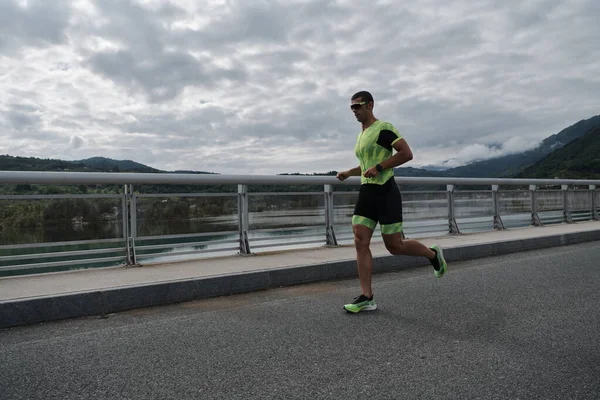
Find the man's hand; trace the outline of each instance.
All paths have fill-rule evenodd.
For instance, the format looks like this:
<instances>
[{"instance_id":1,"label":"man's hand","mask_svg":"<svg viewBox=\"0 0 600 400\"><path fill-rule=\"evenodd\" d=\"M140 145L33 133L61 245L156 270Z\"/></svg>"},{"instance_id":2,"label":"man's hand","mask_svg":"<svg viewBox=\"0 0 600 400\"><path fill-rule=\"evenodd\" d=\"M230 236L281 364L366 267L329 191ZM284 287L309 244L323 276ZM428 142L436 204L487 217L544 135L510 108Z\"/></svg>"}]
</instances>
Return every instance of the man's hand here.
<instances>
[{"instance_id":1,"label":"man's hand","mask_svg":"<svg viewBox=\"0 0 600 400\"><path fill-rule=\"evenodd\" d=\"M376 166L373 166L365 171L363 175L364 177L368 178L372 178L377 176L379 172L377 171Z\"/></svg>"},{"instance_id":2,"label":"man's hand","mask_svg":"<svg viewBox=\"0 0 600 400\"><path fill-rule=\"evenodd\" d=\"M348 171L340 171L342 172L338 172L336 176L340 181L343 181L349 177L350 177L350 175Z\"/></svg>"}]
</instances>

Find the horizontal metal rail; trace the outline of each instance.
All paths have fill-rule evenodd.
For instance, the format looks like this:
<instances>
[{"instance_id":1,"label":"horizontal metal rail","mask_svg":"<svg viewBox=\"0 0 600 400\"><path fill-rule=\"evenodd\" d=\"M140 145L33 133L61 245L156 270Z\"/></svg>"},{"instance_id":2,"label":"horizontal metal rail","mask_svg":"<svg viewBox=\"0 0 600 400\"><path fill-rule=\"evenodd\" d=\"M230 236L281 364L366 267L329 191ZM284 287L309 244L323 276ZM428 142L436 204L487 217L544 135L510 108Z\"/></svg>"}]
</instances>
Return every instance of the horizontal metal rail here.
<instances>
[{"instance_id":1,"label":"horizontal metal rail","mask_svg":"<svg viewBox=\"0 0 600 400\"><path fill-rule=\"evenodd\" d=\"M447 199L430 199L425 201L427 201L427 203L434 204L445 204L447 203ZM403 199L402 203L405 204L420 203L418 204L423 203L423 200L410 200L404 201ZM457 202L466 199L456 199Z\"/></svg>"},{"instance_id":2,"label":"horizontal metal rail","mask_svg":"<svg viewBox=\"0 0 600 400\"><path fill-rule=\"evenodd\" d=\"M491 194L492 190L460 190L459 194Z\"/></svg>"},{"instance_id":3,"label":"horizontal metal rail","mask_svg":"<svg viewBox=\"0 0 600 400\"><path fill-rule=\"evenodd\" d=\"M270 247L287 246L294 246L306 244L310 244L323 243L323 240L307 240L305 241L300 241L292 243L280 243L261 245L254 245L253 248L266 248Z\"/></svg>"},{"instance_id":4,"label":"horizontal metal rail","mask_svg":"<svg viewBox=\"0 0 600 400\"><path fill-rule=\"evenodd\" d=\"M404 191L402 192L406 194L429 195L437 195L441 193L443 194L447 193L445 191L435 190L425 191L427 190L412 190L410 191ZM358 193L358 191L354 192L336 192L336 194L340 194L347 193L351 194L354 193ZM484 190L481 191L484 192Z\"/></svg>"},{"instance_id":5,"label":"horizontal metal rail","mask_svg":"<svg viewBox=\"0 0 600 400\"><path fill-rule=\"evenodd\" d=\"M54 184L58 185L99 184L129 184L142 185L146 184L201 185L290 185L294 184L317 185L353 186L361 184L360 177L350 177L342 182L333 176L260 175L234 175L200 174L144 173L80 172L0 171L0 184ZM554 179L517 179L507 178L413 177L395 177L395 181L399 184L444 185L506 185L510 186L521 185L545 185L549 186L566 185L600 185L600 180Z\"/></svg>"},{"instance_id":6,"label":"horizontal metal rail","mask_svg":"<svg viewBox=\"0 0 600 400\"><path fill-rule=\"evenodd\" d=\"M219 236L234 235L238 233L238 231L217 231L213 232L196 233L186 234L161 235L151 236L142 236L136 237L136 241L154 240L171 239L180 239L198 237Z\"/></svg>"},{"instance_id":7,"label":"horizontal metal rail","mask_svg":"<svg viewBox=\"0 0 600 400\"><path fill-rule=\"evenodd\" d=\"M359 190L356 190L352 191L340 191L334 192L334 195L337 196L348 196L352 195L355 196L359 194ZM438 190L436 193L440 193ZM444 191L443 193L445 193Z\"/></svg>"},{"instance_id":8,"label":"horizontal metal rail","mask_svg":"<svg viewBox=\"0 0 600 400\"><path fill-rule=\"evenodd\" d=\"M307 234L287 235L281 235L269 237L265 237L255 238L250 237L250 241L253 242L259 242L272 240L277 239L292 239L303 238L312 237L318 236L313 233L305 233Z\"/></svg>"},{"instance_id":9,"label":"horizontal metal rail","mask_svg":"<svg viewBox=\"0 0 600 400\"><path fill-rule=\"evenodd\" d=\"M135 194L136 197L141 198L157 198L178 197L184 198L191 197L236 197L238 193L230 192L224 192L222 193L168 193L146 194Z\"/></svg>"},{"instance_id":10,"label":"horizontal metal rail","mask_svg":"<svg viewBox=\"0 0 600 400\"><path fill-rule=\"evenodd\" d=\"M248 196L306 196L310 195L315 196L322 196L325 194L322 192L247 192Z\"/></svg>"},{"instance_id":11,"label":"horizontal metal rail","mask_svg":"<svg viewBox=\"0 0 600 400\"><path fill-rule=\"evenodd\" d=\"M278 232L284 232L291 231L306 230L318 228L321 228L321 225L305 225L303 226L292 227L282 228L275 228L255 229L251 231L254 232L263 233Z\"/></svg>"},{"instance_id":12,"label":"horizontal metal rail","mask_svg":"<svg viewBox=\"0 0 600 400\"><path fill-rule=\"evenodd\" d=\"M90 259L83 259L67 261L49 262L28 264L0 267L0 271L26 270L39 268L60 267L76 265L91 264L99 263L116 262L120 261L124 262L126 257L122 256L118 257L116 256L114 257L109 257Z\"/></svg>"},{"instance_id":13,"label":"horizontal metal rail","mask_svg":"<svg viewBox=\"0 0 600 400\"><path fill-rule=\"evenodd\" d=\"M119 251L123 252L126 250L126 246L121 248L99 249L90 250L86 250L63 252L42 253L30 254L26 254L6 256L0 256L0 262L6 261L17 260L33 259L40 258L46 258L67 257L81 255L88 255L109 253Z\"/></svg>"},{"instance_id":14,"label":"horizontal metal rail","mask_svg":"<svg viewBox=\"0 0 600 400\"><path fill-rule=\"evenodd\" d=\"M240 239L232 239L228 240L210 241L202 242L198 242L182 243L172 244L150 245L144 245L142 246L136 245L136 251L154 250L161 249L166 249L187 247L191 247L219 243L219 244L238 243ZM196 251L201 252L207 250L205 249L199 249Z\"/></svg>"},{"instance_id":15,"label":"horizontal metal rail","mask_svg":"<svg viewBox=\"0 0 600 400\"><path fill-rule=\"evenodd\" d=\"M46 195L0 195L0 200L38 200L61 199L121 199L125 195L109 194L50 194Z\"/></svg>"},{"instance_id":16,"label":"horizontal metal rail","mask_svg":"<svg viewBox=\"0 0 600 400\"><path fill-rule=\"evenodd\" d=\"M81 245L88 244L94 244L117 243L126 241L122 238L113 238L111 239L85 240L79 241L69 241L57 242L37 243L21 244L11 245L4 245L0 246L0 250L17 249L44 247L71 246Z\"/></svg>"},{"instance_id":17,"label":"horizontal metal rail","mask_svg":"<svg viewBox=\"0 0 600 400\"><path fill-rule=\"evenodd\" d=\"M163 256L163 257L176 256L192 255L208 253L223 252L230 251L234 251L238 250L238 247L232 247L228 248L223 248L209 249L201 251L196 250L194 251L175 252L165 253L139 254L137 256L138 259L156 258Z\"/></svg>"}]
</instances>

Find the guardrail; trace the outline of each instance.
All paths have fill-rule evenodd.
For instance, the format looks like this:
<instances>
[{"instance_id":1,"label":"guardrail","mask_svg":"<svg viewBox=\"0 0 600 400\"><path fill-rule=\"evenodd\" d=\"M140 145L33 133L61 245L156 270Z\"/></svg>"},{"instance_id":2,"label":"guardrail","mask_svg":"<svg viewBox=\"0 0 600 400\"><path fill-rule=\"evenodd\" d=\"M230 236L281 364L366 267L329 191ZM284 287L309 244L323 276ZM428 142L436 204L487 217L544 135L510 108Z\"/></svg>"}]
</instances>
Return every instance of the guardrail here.
<instances>
[{"instance_id":1,"label":"guardrail","mask_svg":"<svg viewBox=\"0 0 600 400\"><path fill-rule=\"evenodd\" d=\"M61 238L39 242L18 240L0 246L0 275L42 272L85 267L144 264L168 261L190 256L233 254L245 255L280 247L335 246L352 241L350 221L360 182L357 176L342 182L331 176L262 176L240 175L44 172L2 171L0 175L0 184L101 185L116 184L123 186L121 194L0 195L0 204L30 202L42 202L37 211L43 215L50 208L60 208L61 226L79 227L83 231L93 225L110 224L110 229L99 237ZM413 237L481 231L511 227L573 222L599 219L600 193L597 189L600 180L445 178L395 177L399 185L445 185L445 191L402 191L406 237ZM150 184L183 185L229 185L238 191L215 193L137 193L137 186ZM258 185L299 186L323 186L323 191L269 192L254 192L248 190ZM457 190L458 187L489 186L484 190ZM93 201L102 201L102 214L94 208ZM351 191L334 190L341 187L356 187ZM7 206L0 209L5 217L10 213ZM44 220L46 225L52 225L54 220Z\"/></svg>"}]
</instances>

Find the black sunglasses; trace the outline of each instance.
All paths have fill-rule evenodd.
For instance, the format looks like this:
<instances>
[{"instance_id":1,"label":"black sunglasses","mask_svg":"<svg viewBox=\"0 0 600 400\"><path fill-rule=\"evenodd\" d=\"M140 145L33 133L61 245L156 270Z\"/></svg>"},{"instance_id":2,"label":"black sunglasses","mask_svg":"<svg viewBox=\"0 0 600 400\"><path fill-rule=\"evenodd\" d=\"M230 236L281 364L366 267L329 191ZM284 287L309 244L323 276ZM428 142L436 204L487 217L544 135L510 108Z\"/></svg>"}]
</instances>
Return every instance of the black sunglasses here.
<instances>
[{"instance_id":1,"label":"black sunglasses","mask_svg":"<svg viewBox=\"0 0 600 400\"><path fill-rule=\"evenodd\" d=\"M355 103L350 105L351 110L356 110L360 109L363 105L367 104L367 102L363 101L364 102Z\"/></svg>"}]
</instances>

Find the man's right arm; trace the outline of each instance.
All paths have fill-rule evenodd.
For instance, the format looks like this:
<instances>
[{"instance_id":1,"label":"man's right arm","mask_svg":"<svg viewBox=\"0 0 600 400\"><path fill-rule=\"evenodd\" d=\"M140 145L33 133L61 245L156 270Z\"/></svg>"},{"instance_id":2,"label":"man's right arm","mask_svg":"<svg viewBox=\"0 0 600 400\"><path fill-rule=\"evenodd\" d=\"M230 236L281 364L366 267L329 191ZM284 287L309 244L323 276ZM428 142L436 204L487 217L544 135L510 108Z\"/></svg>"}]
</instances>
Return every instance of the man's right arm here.
<instances>
[{"instance_id":1,"label":"man's right arm","mask_svg":"<svg viewBox=\"0 0 600 400\"><path fill-rule=\"evenodd\" d=\"M342 181L346 179L351 176L361 176L362 172L361 168L362 167L358 166L356 167L346 171L338 172L337 177L338 179Z\"/></svg>"},{"instance_id":2,"label":"man's right arm","mask_svg":"<svg viewBox=\"0 0 600 400\"><path fill-rule=\"evenodd\" d=\"M361 176L362 172L361 167L359 166L356 167L346 171L347 172L349 176Z\"/></svg>"}]
</instances>

